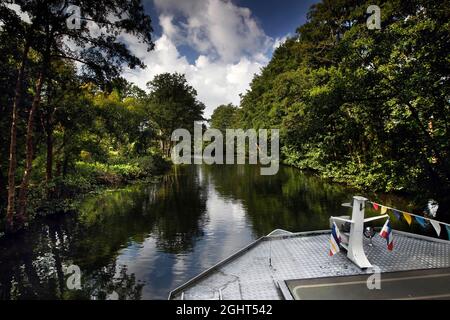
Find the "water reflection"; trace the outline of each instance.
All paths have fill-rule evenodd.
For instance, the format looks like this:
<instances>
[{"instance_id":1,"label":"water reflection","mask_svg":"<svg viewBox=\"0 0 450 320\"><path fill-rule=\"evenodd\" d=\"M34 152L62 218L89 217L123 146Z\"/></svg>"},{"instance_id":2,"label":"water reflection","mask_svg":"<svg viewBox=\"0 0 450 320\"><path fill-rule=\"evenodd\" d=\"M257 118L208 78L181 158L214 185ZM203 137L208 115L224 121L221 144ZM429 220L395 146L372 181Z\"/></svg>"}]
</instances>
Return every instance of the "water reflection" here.
<instances>
[{"instance_id":1,"label":"water reflection","mask_svg":"<svg viewBox=\"0 0 450 320\"><path fill-rule=\"evenodd\" d=\"M354 191L286 167L282 168L276 176L261 176L259 168L252 166L178 166L157 185L138 185L89 197L83 203L78 214L49 218L34 224L30 230L13 238L0 240L0 299L166 299L169 291L246 245L253 240L278 228L294 231L318 230L328 228L328 220L331 215L343 215L348 211L339 204L350 201ZM82 272L82 291L67 290L65 267L73 264L79 266ZM383 198L383 200L406 206L411 205L402 199Z\"/></svg>"},{"instance_id":2,"label":"water reflection","mask_svg":"<svg viewBox=\"0 0 450 320\"><path fill-rule=\"evenodd\" d=\"M80 258L76 257L78 239L81 235L78 228L74 224L74 219L56 219L43 223L26 233L12 239L8 239L1 242L0 257L0 296L1 300L32 299L105 299L112 297L119 299L140 299L143 285L135 279L134 274L127 274L127 266L117 266L114 259L109 258L103 259L100 255L97 268L82 264L82 290L76 291L67 291L66 282L67 277L63 271L70 265L81 262Z\"/></svg>"},{"instance_id":3,"label":"water reflection","mask_svg":"<svg viewBox=\"0 0 450 320\"><path fill-rule=\"evenodd\" d=\"M227 166L219 170L215 167L205 167L204 171L210 176L217 192L224 197L241 201L252 224L256 236L263 236L278 228L293 231L304 231L328 228L329 216L344 213L340 204L349 198L350 190L338 185L329 184L310 175L304 174L295 169L286 167L281 170L277 176L261 176L257 168L250 168L246 166L238 166L238 168Z\"/></svg>"}]
</instances>

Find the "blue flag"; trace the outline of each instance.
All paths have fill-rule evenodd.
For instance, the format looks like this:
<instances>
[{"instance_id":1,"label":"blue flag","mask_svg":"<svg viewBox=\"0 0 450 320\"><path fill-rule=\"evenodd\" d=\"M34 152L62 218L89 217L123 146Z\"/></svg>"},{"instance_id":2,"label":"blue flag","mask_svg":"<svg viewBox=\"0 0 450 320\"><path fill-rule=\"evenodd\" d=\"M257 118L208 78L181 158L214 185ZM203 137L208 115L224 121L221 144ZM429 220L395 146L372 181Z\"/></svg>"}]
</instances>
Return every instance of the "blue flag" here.
<instances>
[{"instance_id":1,"label":"blue flag","mask_svg":"<svg viewBox=\"0 0 450 320\"><path fill-rule=\"evenodd\" d=\"M395 216L399 221L401 217L401 213L398 211L397 210L393 210L393 212Z\"/></svg>"},{"instance_id":2,"label":"blue flag","mask_svg":"<svg viewBox=\"0 0 450 320\"><path fill-rule=\"evenodd\" d=\"M422 228L426 228L426 226L425 219L421 217L417 217L416 215L415 219L421 226Z\"/></svg>"}]
</instances>

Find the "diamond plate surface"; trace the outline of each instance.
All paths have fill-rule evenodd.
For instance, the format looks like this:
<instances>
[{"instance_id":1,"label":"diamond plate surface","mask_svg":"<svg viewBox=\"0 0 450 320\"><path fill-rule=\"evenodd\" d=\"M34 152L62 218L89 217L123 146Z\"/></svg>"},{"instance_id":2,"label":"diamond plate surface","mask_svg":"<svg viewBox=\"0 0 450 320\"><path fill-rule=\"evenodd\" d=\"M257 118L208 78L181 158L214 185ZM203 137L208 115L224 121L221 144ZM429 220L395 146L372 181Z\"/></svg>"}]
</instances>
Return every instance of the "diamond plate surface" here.
<instances>
[{"instance_id":1,"label":"diamond plate surface","mask_svg":"<svg viewBox=\"0 0 450 320\"><path fill-rule=\"evenodd\" d=\"M223 300L263 300L261 299L276 300L283 298L276 285L277 281L282 280L354 275L367 273L354 265L342 252L332 257L328 257L329 247L329 233L319 235L284 237L269 237L242 255L220 267L184 290L184 299L219 299L221 295ZM378 236L373 239L373 246L369 246L369 242L365 239L365 251L370 262L380 268L382 272L389 272L450 267L450 243L438 242L418 238L402 234L395 234L395 250L391 252L386 249L386 241ZM173 298L180 299L180 293ZM268 262L271 256L272 265Z\"/></svg>"}]
</instances>

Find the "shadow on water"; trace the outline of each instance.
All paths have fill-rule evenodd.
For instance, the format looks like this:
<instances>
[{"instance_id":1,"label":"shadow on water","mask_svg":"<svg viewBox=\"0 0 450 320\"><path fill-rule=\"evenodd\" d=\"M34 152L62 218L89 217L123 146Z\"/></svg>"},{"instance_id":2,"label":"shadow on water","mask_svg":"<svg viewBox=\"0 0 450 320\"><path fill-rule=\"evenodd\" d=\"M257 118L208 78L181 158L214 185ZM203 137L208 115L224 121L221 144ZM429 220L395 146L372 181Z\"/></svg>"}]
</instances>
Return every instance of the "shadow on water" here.
<instances>
[{"instance_id":1,"label":"shadow on water","mask_svg":"<svg viewBox=\"0 0 450 320\"><path fill-rule=\"evenodd\" d=\"M80 208L79 213L44 219L36 223L27 231L14 237L0 240L0 299L166 299L169 291L256 239L278 228L294 231L327 229L330 215L343 215L349 212L339 204L350 201L355 192L340 185L332 184L292 168L282 167L276 176L261 176L258 166L185 166L175 168L157 185L137 185L88 197ZM69 265L78 265L81 271L82 290L69 290L66 284L69 277L64 272ZM388 204L397 204L408 210L412 204L404 199L380 196ZM397 222L394 228L405 229L404 224Z\"/></svg>"}]
</instances>

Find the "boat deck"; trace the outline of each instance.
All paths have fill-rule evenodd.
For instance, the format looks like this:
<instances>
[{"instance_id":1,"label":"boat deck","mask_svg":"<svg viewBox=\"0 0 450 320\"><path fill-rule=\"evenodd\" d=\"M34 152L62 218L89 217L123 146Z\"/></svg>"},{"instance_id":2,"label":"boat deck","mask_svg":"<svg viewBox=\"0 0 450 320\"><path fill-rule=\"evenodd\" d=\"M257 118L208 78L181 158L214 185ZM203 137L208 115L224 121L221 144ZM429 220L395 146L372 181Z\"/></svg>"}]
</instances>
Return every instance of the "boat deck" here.
<instances>
[{"instance_id":1,"label":"boat deck","mask_svg":"<svg viewBox=\"0 0 450 320\"><path fill-rule=\"evenodd\" d=\"M356 267L347 257L343 251L332 257L328 257L330 231L324 231L293 234L282 230L278 230L258 240L242 250L191 280L187 283L171 292L169 299L198 300L267 300L294 299L287 285L287 281L306 279L313 279L331 277L364 275L369 272ZM386 247L386 240L376 236L373 240L373 246L369 246L369 240L364 239L365 252L369 260L375 266L379 267L382 273L431 269L441 269L450 268L450 242L397 231L394 231L394 249L391 253Z\"/></svg>"}]
</instances>

